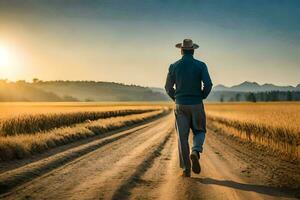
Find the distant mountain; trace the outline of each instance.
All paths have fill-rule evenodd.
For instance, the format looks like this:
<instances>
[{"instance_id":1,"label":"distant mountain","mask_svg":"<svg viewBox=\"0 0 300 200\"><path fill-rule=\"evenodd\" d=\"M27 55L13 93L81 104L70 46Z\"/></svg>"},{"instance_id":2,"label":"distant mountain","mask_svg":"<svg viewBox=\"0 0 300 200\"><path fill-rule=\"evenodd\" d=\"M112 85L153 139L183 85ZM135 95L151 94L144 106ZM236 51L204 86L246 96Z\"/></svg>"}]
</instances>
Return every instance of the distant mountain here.
<instances>
[{"instance_id":1,"label":"distant mountain","mask_svg":"<svg viewBox=\"0 0 300 200\"><path fill-rule=\"evenodd\" d=\"M255 82L250 82L246 81L238 85L233 86L229 89L232 91L255 91L259 90L260 86L259 84Z\"/></svg>"},{"instance_id":2,"label":"distant mountain","mask_svg":"<svg viewBox=\"0 0 300 200\"><path fill-rule=\"evenodd\" d=\"M214 91L226 91L230 90L230 88L221 84L218 85L217 84L214 88Z\"/></svg>"},{"instance_id":3,"label":"distant mountain","mask_svg":"<svg viewBox=\"0 0 300 200\"><path fill-rule=\"evenodd\" d=\"M218 85L214 87L213 91L222 91L241 92L257 92L276 91L300 91L300 83L299 85L295 87L291 86L277 86L273 84L265 84L261 85L255 82L252 82L246 81L242 83L231 87L227 87L223 85Z\"/></svg>"}]
</instances>

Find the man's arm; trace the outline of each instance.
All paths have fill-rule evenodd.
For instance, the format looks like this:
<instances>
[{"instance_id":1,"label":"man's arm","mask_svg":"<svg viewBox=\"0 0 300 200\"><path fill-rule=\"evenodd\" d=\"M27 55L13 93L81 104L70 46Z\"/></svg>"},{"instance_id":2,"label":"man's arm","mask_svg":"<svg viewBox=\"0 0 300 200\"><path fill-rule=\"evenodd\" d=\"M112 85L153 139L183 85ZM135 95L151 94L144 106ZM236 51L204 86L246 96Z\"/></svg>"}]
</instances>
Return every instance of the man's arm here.
<instances>
[{"instance_id":1,"label":"man's arm","mask_svg":"<svg viewBox=\"0 0 300 200\"><path fill-rule=\"evenodd\" d=\"M203 83L202 98L205 99L206 99L210 92L211 92L212 86L213 85L206 65L205 63L202 71L202 79Z\"/></svg>"},{"instance_id":2,"label":"man's arm","mask_svg":"<svg viewBox=\"0 0 300 200\"><path fill-rule=\"evenodd\" d=\"M175 90L174 88L175 80L172 68L172 65L170 65L168 74L167 76L165 85L165 89L170 98L175 101Z\"/></svg>"}]
</instances>

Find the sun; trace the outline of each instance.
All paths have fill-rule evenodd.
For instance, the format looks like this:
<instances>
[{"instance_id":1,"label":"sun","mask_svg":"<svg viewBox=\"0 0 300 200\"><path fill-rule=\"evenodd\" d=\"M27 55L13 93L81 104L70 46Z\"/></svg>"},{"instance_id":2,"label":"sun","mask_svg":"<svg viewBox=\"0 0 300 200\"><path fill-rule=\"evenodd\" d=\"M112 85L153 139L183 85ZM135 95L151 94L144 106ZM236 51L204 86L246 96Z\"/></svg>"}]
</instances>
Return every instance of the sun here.
<instances>
[{"instance_id":1,"label":"sun","mask_svg":"<svg viewBox=\"0 0 300 200\"><path fill-rule=\"evenodd\" d=\"M1 69L5 69L8 68L11 63L11 55L10 51L7 47L3 46L0 45L0 67Z\"/></svg>"},{"instance_id":2,"label":"sun","mask_svg":"<svg viewBox=\"0 0 300 200\"><path fill-rule=\"evenodd\" d=\"M16 62L21 59L17 59L16 60L17 56L15 49L12 48L13 46L3 43L0 43L0 79L6 78L9 79L14 79L16 74L17 73L19 69L18 64L20 62Z\"/></svg>"}]
</instances>

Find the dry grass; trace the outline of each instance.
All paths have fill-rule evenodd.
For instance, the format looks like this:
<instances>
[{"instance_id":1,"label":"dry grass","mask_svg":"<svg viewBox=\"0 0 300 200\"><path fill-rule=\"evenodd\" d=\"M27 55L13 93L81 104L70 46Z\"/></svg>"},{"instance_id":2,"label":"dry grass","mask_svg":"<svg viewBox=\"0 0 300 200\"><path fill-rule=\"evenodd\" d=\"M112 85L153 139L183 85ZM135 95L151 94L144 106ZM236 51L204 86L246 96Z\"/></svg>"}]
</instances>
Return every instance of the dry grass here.
<instances>
[{"instance_id":1,"label":"dry grass","mask_svg":"<svg viewBox=\"0 0 300 200\"><path fill-rule=\"evenodd\" d=\"M300 103L252 103L228 104L207 104L206 107L207 116L209 121L213 122L213 124L227 133L232 134L241 138L247 140L268 146L269 148L283 153L294 159L300 159Z\"/></svg>"},{"instance_id":2,"label":"dry grass","mask_svg":"<svg viewBox=\"0 0 300 200\"><path fill-rule=\"evenodd\" d=\"M0 121L5 119L17 117L25 115L54 114L63 113L86 112L98 112L118 110L133 109L149 109L160 108L163 106L169 106L170 103L159 102L155 103L139 102L108 102L104 103L100 102L70 102L66 103L64 102L52 103L40 102L36 103L28 102L15 102L11 103L5 102L0 102Z\"/></svg>"},{"instance_id":3,"label":"dry grass","mask_svg":"<svg viewBox=\"0 0 300 200\"><path fill-rule=\"evenodd\" d=\"M15 103L0 103L0 135L10 135L22 133L33 133L41 131L46 131L51 129L83 122L86 120L93 120L113 116L120 116L128 114L140 113L157 109L161 109L163 107L169 107L169 103L164 103L156 102L158 103L132 102L111 102L105 103L97 102L99 103L74 102L66 103L62 102L56 103L42 103L19 102Z\"/></svg>"},{"instance_id":4,"label":"dry grass","mask_svg":"<svg viewBox=\"0 0 300 200\"><path fill-rule=\"evenodd\" d=\"M159 116L167 112L169 109L161 109L155 111L139 114L135 114L124 116L113 117L91 121L86 122L69 127L54 129L48 132L44 132L33 134L21 134L9 136L0 136L0 160L10 160L18 158L19 159L24 158L30 155L46 151L47 150L70 142L89 137L113 130L128 126L148 120Z\"/></svg>"},{"instance_id":5,"label":"dry grass","mask_svg":"<svg viewBox=\"0 0 300 200\"><path fill-rule=\"evenodd\" d=\"M9 118L4 120L0 123L0 135L5 136L20 134L30 134L38 132L45 131L55 128L58 128L64 126L69 126L77 123L81 123L87 120L97 120L97 119L128 115L133 114L138 114L153 111L156 109L129 109L111 110L107 109L106 111L102 111L94 112L90 111L86 112L64 113L54 114L43 114L25 115L13 118Z\"/></svg>"}]
</instances>

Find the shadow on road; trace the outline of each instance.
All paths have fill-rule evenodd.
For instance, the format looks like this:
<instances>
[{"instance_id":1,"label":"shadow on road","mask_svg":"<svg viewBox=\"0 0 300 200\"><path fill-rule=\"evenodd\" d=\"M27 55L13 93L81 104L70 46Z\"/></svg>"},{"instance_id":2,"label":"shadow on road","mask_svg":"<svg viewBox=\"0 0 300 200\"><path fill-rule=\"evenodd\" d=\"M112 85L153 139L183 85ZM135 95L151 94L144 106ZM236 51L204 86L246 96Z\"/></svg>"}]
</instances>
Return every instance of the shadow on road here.
<instances>
[{"instance_id":1,"label":"shadow on road","mask_svg":"<svg viewBox=\"0 0 300 200\"><path fill-rule=\"evenodd\" d=\"M210 184L228 187L245 191L250 191L262 194L264 194L276 197L294 197L299 198L300 196L300 189L283 188L279 188L268 186L251 184L241 183L229 180L220 180L209 178L197 178L195 177L191 179L197 182L197 183L206 184Z\"/></svg>"}]
</instances>

